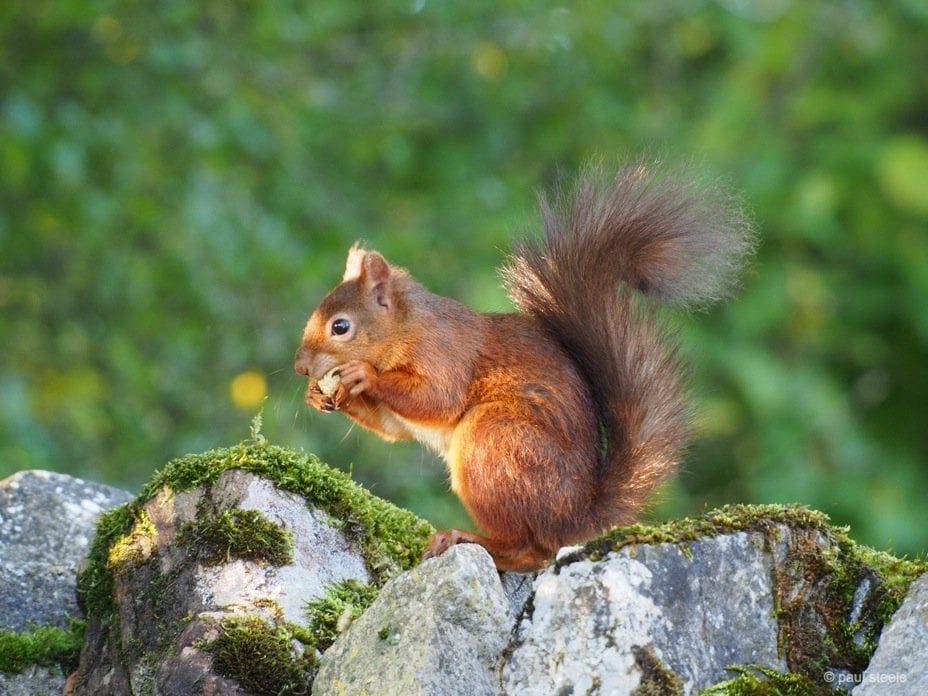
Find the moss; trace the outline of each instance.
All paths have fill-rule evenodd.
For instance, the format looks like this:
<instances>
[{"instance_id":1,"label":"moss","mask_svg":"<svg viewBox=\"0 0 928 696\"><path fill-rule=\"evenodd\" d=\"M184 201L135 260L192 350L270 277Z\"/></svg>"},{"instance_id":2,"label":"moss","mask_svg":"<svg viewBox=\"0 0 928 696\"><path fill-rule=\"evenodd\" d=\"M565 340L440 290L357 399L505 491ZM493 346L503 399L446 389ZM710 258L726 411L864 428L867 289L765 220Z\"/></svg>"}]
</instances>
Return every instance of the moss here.
<instances>
[{"instance_id":1,"label":"moss","mask_svg":"<svg viewBox=\"0 0 928 696\"><path fill-rule=\"evenodd\" d=\"M610 552L640 544L670 543L682 545L706 537L737 532L756 532L762 534L767 550L783 542L787 546L785 560L773 569L775 612L778 621L780 650L796 680L805 679L819 685L828 669L841 668L857 674L866 668L884 624L898 608L912 580L928 570L928 562L901 559L857 545L847 536L847 529L831 526L826 515L800 506L769 505L755 506L740 505L724 507L697 518L688 518L654 526L638 524L616 529L559 561L558 568L580 558L600 559ZM783 526L789 527L790 533L781 539Z\"/></svg>"},{"instance_id":2,"label":"moss","mask_svg":"<svg viewBox=\"0 0 928 696\"><path fill-rule=\"evenodd\" d=\"M179 533L178 542L195 548L201 561L207 564L216 564L226 562L232 558L263 562L277 566L291 564L293 555L293 537L292 533L271 521L259 511L228 508L221 511L201 512L194 521L182 524Z\"/></svg>"},{"instance_id":3,"label":"moss","mask_svg":"<svg viewBox=\"0 0 928 696\"><path fill-rule=\"evenodd\" d=\"M105 616L111 614L114 608L114 581L110 559L110 551L120 540L129 536L141 509L141 503L136 500L103 513L99 519L95 536L92 542L83 568L78 575L77 591L79 603L87 616Z\"/></svg>"},{"instance_id":4,"label":"moss","mask_svg":"<svg viewBox=\"0 0 928 696\"><path fill-rule=\"evenodd\" d=\"M147 560L154 551L156 530L150 518L144 510L139 510L130 532L120 537L110 546L107 559L107 565L112 568L130 565L136 565Z\"/></svg>"},{"instance_id":5,"label":"moss","mask_svg":"<svg viewBox=\"0 0 928 696\"><path fill-rule=\"evenodd\" d=\"M85 622L72 618L67 629L51 626L38 627L31 631L22 632L0 631L0 672L17 673L31 665L39 665L46 666L61 665L65 672L69 672L76 668L80 650L83 641Z\"/></svg>"},{"instance_id":6,"label":"moss","mask_svg":"<svg viewBox=\"0 0 928 696\"><path fill-rule=\"evenodd\" d=\"M384 580L400 571L413 567L418 561L433 528L414 515L372 495L348 476L323 464L317 457L251 440L231 448L214 450L198 455L189 455L173 461L153 476L140 495L143 500L149 498L165 485L178 493L212 482L226 470L237 468L268 479L280 489L300 495L338 520L345 520L344 531L361 542L370 568L376 577Z\"/></svg>"},{"instance_id":7,"label":"moss","mask_svg":"<svg viewBox=\"0 0 928 696\"><path fill-rule=\"evenodd\" d=\"M310 683L316 669L315 654L326 650L340 633L372 603L378 594L376 586L348 580L328 586L324 596L309 603L307 609L307 628L282 622L278 615L275 627L257 616L237 617L220 622L219 634L215 641L200 646L214 654L216 671L220 674L237 681L248 690L260 693L296 693L298 687ZM290 647L293 639L300 641L304 646L302 655L295 655ZM256 659L259 663L257 667L252 666Z\"/></svg>"},{"instance_id":8,"label":"moss","mask_svg":"<svg viewBox=\"0 0 928 696\"><path fill-rule=\"evenodd\" d=\"M632 692L633 696L681 696L684 692L684 686L682 678L666 666L655 654L652 648L648 647L632 646L632 650L636 664L642 672L642 678L640 683Z\"/></svg>"},{"instance_id":9,"label":"moss","mask_svg":"<svg viewBox=\"0 0 928 696\"><path fill-rule=\"evenodd\" d=\"M268 612L275 622L282 623L285 615L283 607L276 601L268 597L254 599L253 605L257 608L263 609Z\"/></svg>"},{"instance_id":10,"label":"moss","mask_svg":"<svg viewBox=\"0 0 928 696\"><path fill-rule=\"evenodd\" d=\"M177 594L176 587L181 580L184 571L180 566L167 572L162 572L160 563L152 562L144 570L146 581L138 584L145 586L147 595L145 601L150 612L150 619L154 621L154 631L140 638L141 652L164 654L174 649L174 641L176 637L190 621L188 612L182 613L180 608L172 598Z\"/></svg>"},{"instance_id":11,"label":"moss","mask_svg":"<svg viewBox=\"0 0 928 696\"><path fill-rule=\"evenodd\" d=\"M773 576L781 650L791 671L805 676L819 684L827 672L839 669L860 675L868 665L884 625L898 609L912 580L928 570L927 563L895 559L854 544L847 536L846 530L824 526L817 529L793 529L789 539L785 562L774 568Z\"/></svg>"},{"instance_id":12,"label":"moss","mask_svg":"<svg viewBox=\"0 0 928 696\"><path fill-rule=\"evenodd\" d=\"M213 668L217 674L236 681L247 693L284 695L293 694L307 694L318 667L317 650L313 643L313 635L304 627L285 621L282 607L271 598L256 600L256 605L271 613L270 619L254 614L237 615L219 619L213 617L205 619L216 628L215 635L195 642L194 647L213 654ZM173 643L145 653L137 663L142 663L159 655L170 655L173 647ZM167 636L176 636L180 631L179 626L157 631Z\"/></svg>"},{"instance_id":13,"label":"moss","mask_svg":"<svg viewBox=\"0 0 928 696\"><path fill-rule=\"evenodd\" d=\"M783 524L800 529L827 529L834 530L825 514L800 506L780 505L732 505L713 510L701 516L680 519L657 525L636 524L616 528L605 535L586 544L580 554L593 560L601 558L607 553L638 544L655 544L662 543L683 544L708 537L742 531L763 533L767 536L775 535L777 526ZM578 555L573 554L558 564L563 566Z\"/></svg>"},{"instance_id":14,"label":"moss","mask_svg":"<svg viewBox=\"0 0 928 696\"><path fill-rule=\"evenodd\" d=\"M835 693L831 688L804 675L792 673L783 674L769 668L760 666L750 667L728 667L729 671L737 672L738 676L721 682L701 691L698 696L829 696Z\"/></svg>"},{"instance_id":15,"label":"moss","mask_svg":"<svg viewBox=\"0 0 928 696\"><path fill-rule=\"evenodd\" d=\"M218 633L216 639L206 647L213 655L214 665L218 673L235 680L247 691L252 693L285 695L307 693L317 666L315 655L312 649L299 649L294 644L294 640L299 641L302 634L298 628L290 624L274 625L257 616L228 617L218 623Z\"/></svg>"},{"instance_id":16,"label":"moss","mask_svg":"<svg viewBox=\"0 0 928 696\"><path fill-rule=\"evenodd\" d=\"M922 573L928 572L928 559L914 560L896 557L888 553L859 545L855 548L858 556L863 563L879 572L883 582L896 596L903 597L906 593L913 579Z\"/></svg>"},{"instance_id":17,"label":"moss","mask_svg":"<svg viewBox=\"0 0 928 696\"><path fill-rule=\"evenodd\" d=\"M327 466L314 456L267 444L262 435L230 448L223 448L176 459L154 475L135 500L102 515L84 570L79 574L78 593L87 616L105 616L113 611L113 563L136 560L131 554L120 552L111 559L111 549L122 546L129 550L133 536L144 532L142 505L164 487L178 493L214 482L225 470L240 469L269 480L282 490L298 494L342 523L343 532L359 542L377 587L398 572L416 566L433 527L413 514L374 496L343 473ZM237 521L231 518L222 524Z\"/></svg>"},{"instance_id":18,"label":"moss","mask_svg":"<svg viewBox=\"0 0 928 696\"><path fill-rule=\"evenodd\" d=\"M342 632L370 606L378 595L378 588L352 580L348 580L328 586L323 597L310 601L307 608L308 628L312 644L323 653Z\"/></svg>"}]
</instances>

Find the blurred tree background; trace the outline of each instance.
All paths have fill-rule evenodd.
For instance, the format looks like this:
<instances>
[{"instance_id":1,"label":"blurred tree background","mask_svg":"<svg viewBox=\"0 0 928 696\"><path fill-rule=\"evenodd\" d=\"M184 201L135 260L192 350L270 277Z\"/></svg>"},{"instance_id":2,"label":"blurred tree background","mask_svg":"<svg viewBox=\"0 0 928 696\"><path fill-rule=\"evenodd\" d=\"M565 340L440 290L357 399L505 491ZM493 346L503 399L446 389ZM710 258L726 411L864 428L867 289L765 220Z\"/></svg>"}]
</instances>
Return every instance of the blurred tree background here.
<instances>
[{"instance_id":1,"label":"blurred tree background","mask_svg":"<svg viewBox=\"0 0 928 696\"><path fill-rule=\"evenodd\" d=\"M0 10L0 475L42 467L134 489L173 456L241 441L263 403L264 432L272 442L317 452L383 495L443 525L468 523L447 489L443 466L415 444L384 445L340 416L309 412L291 362L308 312L341 275L345 250L360 238L440 292L487 311L509 307L495 274L514 235L537 226L534 193L592 158L612 162L644 150L699 163L709 177L727 179L742 195L760 231L762 247L738 297L726 306L680 320L700 421L684 471L661 493L653 517L687 514L724 502L800 502L822 509L870 545L916 554L928 546L928 8L922 0L598 0L582 3L397 0L253 3L240 0L166 0L144 3L85 0L6 0Z\"/></svg>"}]
</instances>

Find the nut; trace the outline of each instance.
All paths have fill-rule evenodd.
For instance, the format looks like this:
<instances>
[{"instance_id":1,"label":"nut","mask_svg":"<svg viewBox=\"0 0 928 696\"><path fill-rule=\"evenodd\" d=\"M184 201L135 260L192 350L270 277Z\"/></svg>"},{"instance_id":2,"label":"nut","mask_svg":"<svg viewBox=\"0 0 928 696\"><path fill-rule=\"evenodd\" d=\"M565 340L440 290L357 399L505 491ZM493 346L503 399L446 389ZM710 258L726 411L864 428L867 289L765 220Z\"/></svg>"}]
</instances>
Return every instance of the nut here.
<instances>
[{"instance_id":1,"label":"nut","mask_svg":"<svg viewBox=\"0 0 928 696\"><path fill-rule=\"evenodd\" d=\"M330 397L334 397L341 383L340 374L333 368L317 381L317 387L323 394Z\"/></svg>"}]
</instances>

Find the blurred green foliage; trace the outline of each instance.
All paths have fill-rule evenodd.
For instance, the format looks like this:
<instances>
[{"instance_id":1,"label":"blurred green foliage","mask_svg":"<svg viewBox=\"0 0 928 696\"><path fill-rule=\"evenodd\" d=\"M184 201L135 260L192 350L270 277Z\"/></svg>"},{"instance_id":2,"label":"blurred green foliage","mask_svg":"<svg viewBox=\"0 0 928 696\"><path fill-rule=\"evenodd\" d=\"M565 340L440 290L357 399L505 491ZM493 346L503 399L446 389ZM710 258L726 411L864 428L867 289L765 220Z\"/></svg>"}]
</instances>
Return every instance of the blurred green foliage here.
<instances>
[{"instance_id":1,"label":"blurred green foliage","mask_svg":"<svg viewBox=\"0 0 928 696\"><path fill-rule=\"evenodd\" d=\"M664 490L654 516L681 515L723 502L801 502L826 511L860 540L910 554L926 547L928 515L928 6L920 0L598 0L582 3L397 0L254 3L237 0L134 2L79 0L6 0L0 10L0 474L43 467L135 489L171 457L240 441L264 395L264 432L272 442L313 451L348 469L376 492L442 525L467 523L447 489L442 466L415 444L384 445L340 416L309 413L291 362L306 317L324 291L338 282L347 246L361 238L434 289L487 311L508 308L495 273L514 235L535 226L534 192L595 157L611 162L644 151L699 163L709 177L724 177L741 193L760 230L763 246L738 298L724 307L681 320L699 418L697 437L681 474Z\"/></svg>"}]
</instances>

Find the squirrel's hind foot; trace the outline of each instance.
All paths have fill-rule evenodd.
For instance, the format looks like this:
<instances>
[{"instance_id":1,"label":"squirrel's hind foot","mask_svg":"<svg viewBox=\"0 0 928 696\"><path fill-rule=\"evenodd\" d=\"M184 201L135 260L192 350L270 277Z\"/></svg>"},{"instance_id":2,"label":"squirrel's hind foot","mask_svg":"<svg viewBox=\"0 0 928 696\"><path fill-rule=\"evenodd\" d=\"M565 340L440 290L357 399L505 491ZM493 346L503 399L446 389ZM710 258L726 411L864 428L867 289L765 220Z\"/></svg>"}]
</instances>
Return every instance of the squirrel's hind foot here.
<instances>
[{"instance_id":1,"label":"squirrel's hind foot","mask_svg":"<svg viewBox=\"0 0 928 696\"><path fill-rule=\"evenodd\" d=\"M436 532L431 535L422 558L424 560L436 557L444 553L453 546L462 543L474 543L483 547L491 555L498 570L502 571L531 572L541 569L554 555L534 546L527 546L522 543L502 542L476 534L455 529L449 529Z\"/></svg>"}]
</instances>

